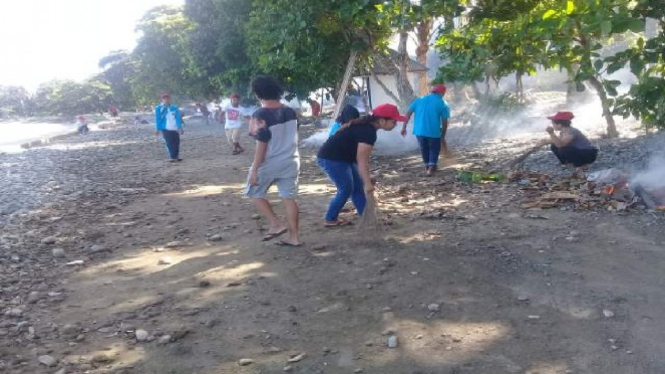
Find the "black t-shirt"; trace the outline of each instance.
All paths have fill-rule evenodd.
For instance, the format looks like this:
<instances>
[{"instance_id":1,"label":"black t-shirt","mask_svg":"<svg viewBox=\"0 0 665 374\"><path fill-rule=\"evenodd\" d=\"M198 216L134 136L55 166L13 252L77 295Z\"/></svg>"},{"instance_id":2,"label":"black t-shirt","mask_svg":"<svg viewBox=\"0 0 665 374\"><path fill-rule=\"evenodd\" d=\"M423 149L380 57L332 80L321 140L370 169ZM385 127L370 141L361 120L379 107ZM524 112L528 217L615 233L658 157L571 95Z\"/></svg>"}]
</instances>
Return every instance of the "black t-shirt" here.
<instances>
[{"instance_id":1,"label":"black t-shirt","mask_svg":"<svg viewBox=\"0 0 665 374\"><path fill-rule=\"evenodd\" d=\"M364 123L362 124L355 124L339 130L325 142L319 151L317 157L323 159L342 162L356 163L357 158L358 143L364 143L373 146L377 139L377 130L371 123Z\"/></svg>"}]
</instances>

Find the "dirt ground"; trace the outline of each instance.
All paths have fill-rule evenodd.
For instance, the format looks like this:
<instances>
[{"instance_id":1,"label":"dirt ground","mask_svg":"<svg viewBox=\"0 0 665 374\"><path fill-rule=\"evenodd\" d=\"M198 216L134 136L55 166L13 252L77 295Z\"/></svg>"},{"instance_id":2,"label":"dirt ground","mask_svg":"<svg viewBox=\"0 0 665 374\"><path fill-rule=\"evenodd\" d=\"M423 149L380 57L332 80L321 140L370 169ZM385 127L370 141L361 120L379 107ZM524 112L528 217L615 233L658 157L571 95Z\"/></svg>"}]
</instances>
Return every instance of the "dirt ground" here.
<instances>
[{"instance_id":1,"label":"dirt ground","mask_svg":"<svg viewBox=\"0 0 665 374\"><path fill-rule=\"evenodd\" d=\"M522 373L535 374L665 374L665 235L662 217L643 212L621 214L594 211L580 212L559 210L527 211L518 208L523 192L510 183L464 185L455 181L455 167L446 168L433 178L424 178L417 156L375 159L381 171L378 192L386 235L374 241L352 227L330 229L322 226L322 215L334 191L316 165L313 150L303 150L300 199L303 248L286 249L260 240L265 222L241 194L252 151L233 157L223 138L200 135L183 139L184 162L174 165L163 163L161 144L126 144L126 157L111 157L97 167L109 178L122 174L123 183L112 187L125 188L132 177L143 192L121 201L113 195L82 199L46 226L34 221L46 234L58 236L58 244L67 250L67 261L86 259L83 266L69 266L54 260L45 282L67 295L59 303L38 303L33 312L40 340L8 339L1 347L5 357L22 356L8 373L241 374L277 373L484 374ZM60 361L49 369L34 358L45 353ZM135 330L147 330L150 341L136 343ZM396 349L385 346L393 334L399 340Z\"/></svg>"}]
</instances>

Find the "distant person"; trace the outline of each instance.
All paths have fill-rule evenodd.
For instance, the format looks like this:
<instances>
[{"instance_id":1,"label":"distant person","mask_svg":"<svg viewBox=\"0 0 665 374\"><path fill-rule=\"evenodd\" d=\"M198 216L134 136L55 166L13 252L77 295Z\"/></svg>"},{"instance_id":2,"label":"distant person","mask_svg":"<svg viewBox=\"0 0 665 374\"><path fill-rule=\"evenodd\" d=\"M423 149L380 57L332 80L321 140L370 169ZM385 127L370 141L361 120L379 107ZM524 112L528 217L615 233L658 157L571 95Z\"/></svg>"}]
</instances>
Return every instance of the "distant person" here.
<instances>
[{"instance_id":1,"label":"distant person","mask_svg":"<svg viewBox=\"0 0 665 374\"><path fill-rule=\"evenodd\" d=\"M418 140L427 176L431 176L437 170L439 155L442 149L447 156L449 153L445 138L447 130L450 114L450 110L448 105L443 98L446 92L446 87L442 84L437 84L431 87L430 94L421 97L413 101L406 115L407 119L402 128L401 135L406 137L407 131L407 122L415 112L413 133Z\"/></svg>"},{"instance_id":2,"label":"distant person","mask_svg":"<svg viewBox=\"0 0 665 374\"><path fill-rule=\"evenodd\" d=\"M119 115L119 108L118 110L117 106L111 106L109 110L110 115L115 118L116 117Z\"/></svg>"},{"instance_id":3,"label":"distant person","mask_svg":"<svg viewBox=\"0 0 665 374\"><path fill-rule=\"evenodd\" d=\"M311 108L312 117L314 117L315 121L320 116L321 112L321 105L315 100L309 99L307 100Z\"/></svg>"},{"instance_id":4,"label":"distant person","mask_svg":"<svg viewBox=\"0 0 665 374\"><path fill-rule=\"evenodd\" d=\"M237 93L230 96L231 102L221 110L225 123L226 135L229 143L233 145L232 155L237 155L244 152L244 148L240 145L240 138L242 127L243 108L239 106L240 97Z\"/></svg>"},{"instance_id":5,"label":"distant person","mask_svg":"<svg viewBox=\"0 0 665 374\"><path fill-rule=\"evenodd\" d=\"M262 106L254 112L250 120L250 133L256 140L256 146L254 158L249 172L245 196L252 199L257 208L269 223L267 235L263 237L264 241L271 240L288 232L287 238L276 243L281 246L298 247L302 245L299 235L299 209L296 199L298 192L298 180L300 165L300 157L298 149L298 118L295 110L281 103L280 99L284 93L280 85L271 77L259 76L252 81L252 89ZM272 185L276 185L286 211L286 224L279 220L266 196L268 190Z\"/></svg>"},{"instance_id":6,"label":"distant person","mask_svg":"<svg viewBox=\"0 0 665 374\"><path fill-rule=\"evenodd\" d=\"M407 117L400 115L397 107L391 104L384 104L376 107L371 115L351 120L348 125L340 129L323 144L317 155L317 163L335 185L338 191L330 203L325 218L325 227L346 226L349 222L338 217L350 197L359 215L363 213L367 200L366 195L373 193L374 188L370 171L370 156L377 138L378 130L390 131L396 127L397 123L406 121Z\"/></svg>"},{"instance_id":7,"label":"distant person","mask_svg":"<svg viewBox=\"0 0 665 374\"><path fill-rule=\"evenodd\" d=\"M196 105L199 111L202 115L205 126L210 124L210 119L211 113L209 110L207 106L200 102L199 101Z\"/></svg>"},{"instance_id":8,"label":"distant person","mask_svg":"<svg viewBox=\"0 0 665 374\"><path fill-rule=\"evenodd\" d=\"M168 93L161 96L162 103L155 108L155 127L157 136L161 131L169 156L169 162L178 162L183 160L179 157L180 149L180 136L184 134L182 116L179 108L171 103L171 97Z\"/></svg>"},{"instance_id":9,"label":"distant person","mask_svg":"<svg viewBox=\"0 0 665 374\"><path fill-rule=\"evenodd\" d=\"M348 126L351 121L360 117L360 113L354 106L347 104L342 110L340 114L336 119L335 123L331 127L329 133L329 137L333 136L340 128Z\"/></svg>"},{"instance_id":10,"label":"distant person","mask_svg":"<svg viewBox=\"0 0 665 374\"><path fill-rule=\"evenodd\" d=\"M539 146L550 145L551 150L558 159L562 165L571 165L576 168L576 172L580 172L582 168L595 162L598 154L598 148L594 146L582 132L576 128L572 127L572 121L574 114L568 111L560 111L555 114L546 118L551 119L551 125L546 128L549 138L543 140L538 143ZM558 137L555 132L559 132Z\"/></svg>"},{"instance_id":11,"label":"distant person","mask_svg":"<svg viewBox=\"0 0 665 374\"><path fill-rule=\"evenodd\" d=\"M76 126L77 124L77 131L79 135L84 135L88 133L89 132L89 128L84 116L78 116Z\"/></svg>"}]
</instances>

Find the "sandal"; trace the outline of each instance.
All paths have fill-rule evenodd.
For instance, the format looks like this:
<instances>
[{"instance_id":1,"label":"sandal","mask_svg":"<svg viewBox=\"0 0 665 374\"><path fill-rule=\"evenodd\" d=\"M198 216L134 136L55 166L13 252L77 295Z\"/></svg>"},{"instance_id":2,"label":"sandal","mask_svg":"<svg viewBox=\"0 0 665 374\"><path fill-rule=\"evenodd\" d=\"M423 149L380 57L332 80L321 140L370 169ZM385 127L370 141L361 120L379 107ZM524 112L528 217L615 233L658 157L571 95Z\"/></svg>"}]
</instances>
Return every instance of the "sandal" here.
<instances>
[{"instance_id":1,"label":"sandal","mask_svg":"<svg viewBox=\"0 0 665 374\"><path fill-rule=\"evenodd\" d=\"M286 233L289 230L286 228L276 233L269 233L262 238L262 241L269 241Z\"/></svg>"},{"instance_id":2,"label":"sandal","mask_svg":"<svg viewBox=\"0 0 665 374\"><path fill-rule=\"evenodd\" d=\"M303 243L293 244L282 240L274 243L274 244L278 246L287 247L302 247L303 245Z\"/></svg>"},{"instance_id":3,"label":"sandal","mask_svg":"<svg viewBox=\"0 0 665 374\"><path fill-rule=\"evenodd\" d=\"M325 222L324 227L337 227L348 226L353 225L353 223L349 221L341 219L339 219L335 222Z\"/></svg>"}]
</instances>

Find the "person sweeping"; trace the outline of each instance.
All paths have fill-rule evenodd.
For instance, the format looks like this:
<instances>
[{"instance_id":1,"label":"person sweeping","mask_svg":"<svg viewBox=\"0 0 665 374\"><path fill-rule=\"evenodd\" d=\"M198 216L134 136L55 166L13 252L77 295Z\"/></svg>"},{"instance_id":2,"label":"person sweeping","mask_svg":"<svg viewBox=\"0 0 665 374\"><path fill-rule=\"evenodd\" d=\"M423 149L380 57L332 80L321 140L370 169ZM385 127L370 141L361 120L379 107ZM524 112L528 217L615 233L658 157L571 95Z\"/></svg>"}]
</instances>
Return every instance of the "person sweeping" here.
<instances>
[{"instance_id":1,"label":"person sweeping","mask_svg":"<svg viewBox=\"0 0 665 374\"><path fill-rule=\"evenodd\" d=\"M324 219L326 227L346 226L351 222L339 218L340 212L350 197L359 215L363 215L368 199L373 199L374 188L370 174L370 156L377 138L378 130L390 131L396 127L398 121L403 122L408 119L399 113L398 108L391 104L384 104L376 107L370 115L351 120L347 125L342 127L323 144L317 155L317 163L337 188L337 192L330 204Z\"/></svg>"}]
</instances>

